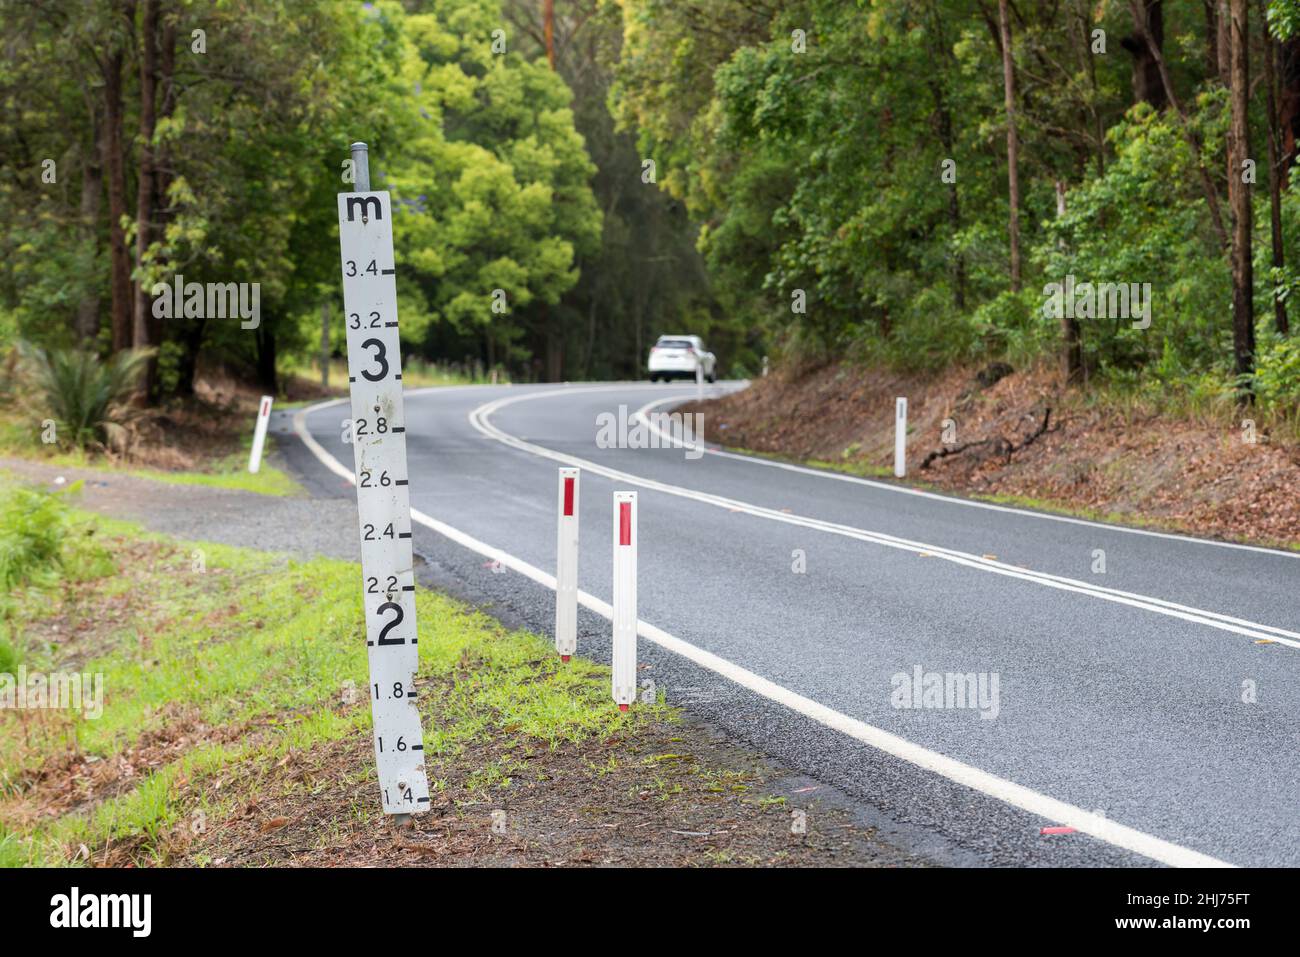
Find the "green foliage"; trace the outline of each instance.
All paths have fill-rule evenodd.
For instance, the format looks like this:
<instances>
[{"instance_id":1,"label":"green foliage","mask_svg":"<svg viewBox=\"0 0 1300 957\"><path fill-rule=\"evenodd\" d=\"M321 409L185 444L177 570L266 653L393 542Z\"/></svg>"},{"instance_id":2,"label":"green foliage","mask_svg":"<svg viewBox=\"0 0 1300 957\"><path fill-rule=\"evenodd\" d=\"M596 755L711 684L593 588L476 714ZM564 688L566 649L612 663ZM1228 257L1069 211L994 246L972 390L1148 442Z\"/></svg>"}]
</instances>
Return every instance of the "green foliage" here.
<instances>
[{"instance_id":1,"label":"green foliage","mask_svg":"<svg viewBox=\"0 0 1300 957\"><path fill-rule=\"evenodd\" d=\"M365 694L367 668L357 565L324 559L285 563L282 556L202 542L208 574L176 577L176 560L187 561L188 548L164 541L162 556L140 557L138 531L117 531L126 563L120 575L69 599L83 616L116 590L131 590L142 620L153 623L147 656L141 656L133 629L117 645L103 636L85 670L103 674L108 693L101 718L50 726L42 748L26 747L25 736L4 725L13 715L0 710L0 784L74 745L82 751L108 758L127 752L142 736L163 733L177 708L193 711L206 726L225 728L223 745L192 735L193 748L171 758L128 790L60 817L24 824L13 834L0 830L0 865L66 863L82 842L93 848L114 840L138 841L146 855L157 853L167 831L195 799L210 813L240 787L230 768L271 768L292 751L303 752L325 742L363 733L371 721ZM442 765L502 734L511 735L525 750L630 736L670 713L661 705L640 706L629 715L609 706L609 669L580 658L562 666L546 638L506 630L491 618L449 598L421 589L414 596L420 628L422 707L432 785ZM509 785L510 767L485 767L477 783L489 788ZM257 735L237 732L256 724Z\"/></svg>"},{"instance_id":2,"label":"green foliage","mask_svg":"<svg viewBox=\"0 0 1300 957\"><path fill-rule=\"evenodd\" d=\"M26 345L22 348L34 384L46 409L56 422L56 436L61 444L83 447L93 442L106 442L109 431L118 425L124 404L137 386L149 354L145 351L122 351L104 363L94 353L72 348L43 348Z\"/></svg>"},{"instance_id":3,"label":"green foliage","mask_svg":"<svg viewBox=\"0 0 1300 957\"><path fill-rule=\"evenodd\" d=\"M1174 117L1139 105L1107 135L1116 153L1103 175L1090 177L1068 193L1066 214L1047 223L1044 241L1032 252L1046 282L1062 283L1070 275L1078 282L1149 283L1153 297L1150 329L1135 329L1132 322L1117 318L1081 320L1085 351L1094 366L1113 369L1138 369L1161 360L1171 347L1186 368L1203 371L1224 359L1228 323L1212 321L1227 314L1231 298L1228 265L1209 228L1205 202L1199 188L1194 161ZM1224 120L1217 97L1202 101L1205 136L1222 138Z\"/></svg>"},{"instance_id":4,"label":"green foliage","mask_svg":"<svg viewBox=\"0 0 1300 957\"><path fill-rule=\"evenodd\" d=\"M33 583L48 584L62 568L65 543L68 536L70 520L69 510L62 496L24 488L13 488L0 499L0 585L6 594L20 586Z\"/></svg>"},{"instance_id":5,"label":"green foliage","mask_svg":"<svg viewBox=\"0 0 1300 957\"><path fill-rule=\"evenodd\" d=\"M191 280L259 282L263 324L253 333L234 322L183 316L166 322L157 357L163 393L188 391L199 356L271 379L316 352L321 304L339 299L333 203L349 139L368 140L373 184L393 193L401 332L407 352L429 361L508 370L515 379L636 374L655 335L684 330L709 335L725 369L756 370L772 344L798 355L854 355L914 369L1003 355L1021 363L1062 348L1060 330L1031 299L1068 273L1081 281L1151 283L1152 328L1087 323L1082 335L1089 368L1115 377L1157 368L1172 347L1188 374L1229 375L1229 272L1206 205L1204 178L1221 199L1226 193L1227 90L1205 51L1213 45L1199 4L1163 4L1164 56L1190 130L1175 111L1135 103L1130 5L1079 0L1013 5L1011 48L1016 84L1023 292L1010 292L1006 118L996 5L978 0L556 0L555 69L546 60L538 5L527 0L187 0L167 22L203 22L209 50L193 56L177 30L177 65L153 141L167 175L154 240L141 256L128 245L133 278L146 286L180 272ZM15 0L0 0L0 15L17 38L0 59L0 90L13 108L1 116L0 346L21 336L42 346L106 351L110 236L102 145L107 50L121 50L127 241L142 158L138 7L88 0L75 16ZM1255 272L1263 305L1270 285L1290 297L1300 274L1267 256L1262 59L1252 54L1252 147L1259 157ZM1300 2L1271 0L1266 11L1274 37L1292 37L1300 27ZM1283 199L1285 249L1300 250L1300 196ZM1260 6L1251 5L1251 42L1260 47ZM344 342L337 308L330 340L336 356ZM59 176L41 179L49 159Z\"/></svg>"},{"instance_id":6,"label":"green foliage","mask_svg":"<svg viewBox=\"0 0 1300 957\"><path fill-rule=\"evenodd\" d=\"M1300 0L1270 0L1267 9L1267 18L1271 34L1275 37L1282 40L1290 39L1300 33Z\"/></svg>"},{"instance_id":7,"label":"green foliage","mask_svg":"<svg viewBox=\"0 0 1300 957\"><path fill-rule=\"evenodd\" d=\"M532 352L523 345L531 332L543 332L548 310L577 282L576 258L597 248L601 219L589 183L594 170L575 128L569 93L562 80L543 63L532 62L513 52L493 53L491 31L500 24L499 0L443 0L429 4L423 13L405 15L397 4L377 4L377 16L394 38L394 62L388 83L409 93L391 103L388 119L394 126L393 140L378 153L375 180L393 191L397 256L404 265L402 295L417 320L410 329L428 334L429 323L443 323L489 340L495 361L497 349L519 361ZM495 290L504 293L504 309L493 310Z\"/></svg>"},{"instance_id":8,"label":"green foliage","mask_svg":"<svg viewBox=\"0 0 1300 957\"><path fill-rule=\"evenodd\" d=\"M22 660L22 652L5 633L5 626L0 622L0 674L14 674Z\"/></svg>"},{"instance_id":9,"label":"green foliage","mask_svg":"<svg viewBox=\"0 0 1300 957\"><path fill-rule=\"evenodd\" d=\"M1300 339L1279 337L1275 334L1268 334L1260 337L1257 354L1257 370L1255 382L1257 402L1262 410L1294 425L1300 424Z\"/></svg>"},{"instance_id":10,"label":"green foliage","mask_svg":"<svg viewBox=\"0 0 1300 957\"><path fill-rule=\"evenodd\" d=\"M619 120L638 131L642 149L661 163L660 184L701 219L700 245L721 303L797 355L849 355L913 370L1001 356L1021 366L1063 349L1061 323L1043 312L1044 288L1072 274L1076 282L1151 284L1151 327L1114 317L1081 320L1086 362L1102 378L1158 377L1164 383L1231 379L1231 281L1226 254L1212 228L1198 157L1227 217L1225 155L1229 95L1215 70L1207 70L1205 20L1197 4L1163 4L1164 55L1198 150L1194 154L1176 111L1134 102L1129 5L1077 1L1014 5L1011 27L1016 92L1023 282L1019 293L1009 283L1006 118L997 6L970 0L806 0L763 6L732 0L622 0L625 42L611 101ZM1300 286L1300 271L1272 268L1267 246L1267 169L1260 162L1255 249L1260 294L1268 281L1287 295ZM1300 17L1296 0L1274 0L1268 9L1275 35L1289 37ZM1283 228L1289 257L1300 247L1300 196L1284 197ZM1263 152L1263 84L1258 85L1252 146ZM1057 213L1057 186L1064 191L1065 213Z\"/></svg>"}]
</instances>

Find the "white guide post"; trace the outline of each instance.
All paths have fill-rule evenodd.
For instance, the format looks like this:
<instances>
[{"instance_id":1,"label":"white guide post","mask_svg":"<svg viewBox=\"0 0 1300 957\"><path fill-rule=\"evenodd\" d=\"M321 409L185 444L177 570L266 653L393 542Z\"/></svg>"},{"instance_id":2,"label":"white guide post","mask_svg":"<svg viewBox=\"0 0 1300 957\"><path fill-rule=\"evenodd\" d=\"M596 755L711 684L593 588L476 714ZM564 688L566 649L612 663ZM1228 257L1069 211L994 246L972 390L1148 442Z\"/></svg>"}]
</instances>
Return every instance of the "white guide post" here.
<instances>
[{"instance_id":1,"label":"white guide post","mask_svg":"<svg viewBox=\"0 0 1300 957\"><path fill-rule=\"evenodd\" d=\"M403 816L428 810L429 799L414 679L418 666L412 542L390 197L388 191L370 192L365 144L353 144L357 191L337 195L354 455L362 561L363 591L375 752L384 813Z\"/></svg>"},{"instance_id":2,"label":"white guide post","mask_svg":"<svg viewBox=\"0 0 1300 957\"><path fill-rule=\"evenodd\" d=\"M579 468L561 467L558 472L556 594L555 646L563 661L568 662L576 650L577 582L579 534Z\"/></svg>"},{"instance_id":3,"label":"white guide post","mask_svg":"<svg viewBox=\"0 0 1300 957\"><path fill-rule=\"evenodd\" d=\"M696 393L696 397L697 401L702 401L703 397L703 393L704 377L702 365L702 358L697 356L695 371L695 379L697 388Z\"/></svg>"},{"instance_id":4,"label":"white guide post","mask_svg":"<svg viewBox=\"0 0 1300 957\"><path fill-rule=\"evenodd\" d=\"M615 491L613 497L613 616L612 695L621 711L627 711L635 696L636 688L637 648L637 493L633 491Z\"/></svg>"},{"instance_id":5,"label":"white guide post","mask_svg":"<svg viewBox=\"0 0 1300 957\"><path fill-rule=\"evenodd\" d=\"M906 470L906 440L907 418L907 399L899 396L896 400L896 427L895 444L894 473L897 478L905 478Z\"/></svg>"},{"instance_id":6,"label":"white guide post","mask_svg":"<svg viewBox=\"0 0 1300 957\"><path fill-rule=\"evenodd\" d=\"M262 456L272 403L272 396L262 396L259 405L259 410L250 455L248 469L249 473L257 473L260 468L260 461Z\"/></svg>"}]
</instances>

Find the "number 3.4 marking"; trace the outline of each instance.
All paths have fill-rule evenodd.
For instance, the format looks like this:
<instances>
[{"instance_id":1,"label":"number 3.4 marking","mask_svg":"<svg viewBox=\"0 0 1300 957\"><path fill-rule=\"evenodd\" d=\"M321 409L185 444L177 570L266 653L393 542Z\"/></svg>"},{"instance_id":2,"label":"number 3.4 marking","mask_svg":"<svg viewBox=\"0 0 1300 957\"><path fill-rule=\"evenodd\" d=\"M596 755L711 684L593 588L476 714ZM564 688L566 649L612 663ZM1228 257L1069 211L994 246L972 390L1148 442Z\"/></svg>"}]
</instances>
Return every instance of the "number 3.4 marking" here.
<instances>
[{"instance_id":1,"label":"number 3.4 marking","mask_svg":"<svg viewBox=\"0 0 1300 957\"><path fill-rule=\"evenodd\" d=\"M345 276L354 277L360 274L369 275L379 275L379 269L377 265L377 261L372 259L366 267L359 273L357 262L352 260L346 260Z\"/></svg>"}]
</instances>

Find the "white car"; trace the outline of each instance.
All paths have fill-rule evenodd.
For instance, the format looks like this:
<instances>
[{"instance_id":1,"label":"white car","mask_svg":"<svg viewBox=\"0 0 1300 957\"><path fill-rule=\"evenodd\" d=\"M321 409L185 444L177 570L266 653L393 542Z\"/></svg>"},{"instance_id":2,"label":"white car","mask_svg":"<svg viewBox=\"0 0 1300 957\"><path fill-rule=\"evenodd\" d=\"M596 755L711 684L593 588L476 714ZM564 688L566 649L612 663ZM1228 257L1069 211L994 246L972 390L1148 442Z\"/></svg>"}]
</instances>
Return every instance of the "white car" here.
<instances>
[{"instance_id":1,"label":"white car","mask_svg":"<svg viewBox=\"0 0 1300 957\"><path fill-rule=\"evenodd\" d=\"M716 382L716 359L713 353L707 351L698 336L684 335L666 335L660 337L650 351L648 362L649 377L652 382L662 379L666 381L675 378L694 379L698 367L708 383Z\"/></svg>"}]
</instances>

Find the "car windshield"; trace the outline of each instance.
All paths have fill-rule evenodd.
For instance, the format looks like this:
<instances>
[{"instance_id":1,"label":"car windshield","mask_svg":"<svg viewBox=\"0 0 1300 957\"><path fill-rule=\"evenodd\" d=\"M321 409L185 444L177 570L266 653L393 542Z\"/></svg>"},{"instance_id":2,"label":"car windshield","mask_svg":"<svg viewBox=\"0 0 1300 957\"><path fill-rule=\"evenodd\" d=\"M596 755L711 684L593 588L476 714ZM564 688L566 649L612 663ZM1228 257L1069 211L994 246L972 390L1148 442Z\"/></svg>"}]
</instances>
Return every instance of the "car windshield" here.
<instances>
[{"instance_id":1,"label":"car windshield","mask_svg":"<svg viewBox=\"0 0 1300 957\"><path fill-rule=\"evenodd\" d=\"M685 349L693 347L693 343L687 340L679 339L669 339L665 340L660 340L657 344L657 348L672 349Z\"/></svg>"}]
</instances>

